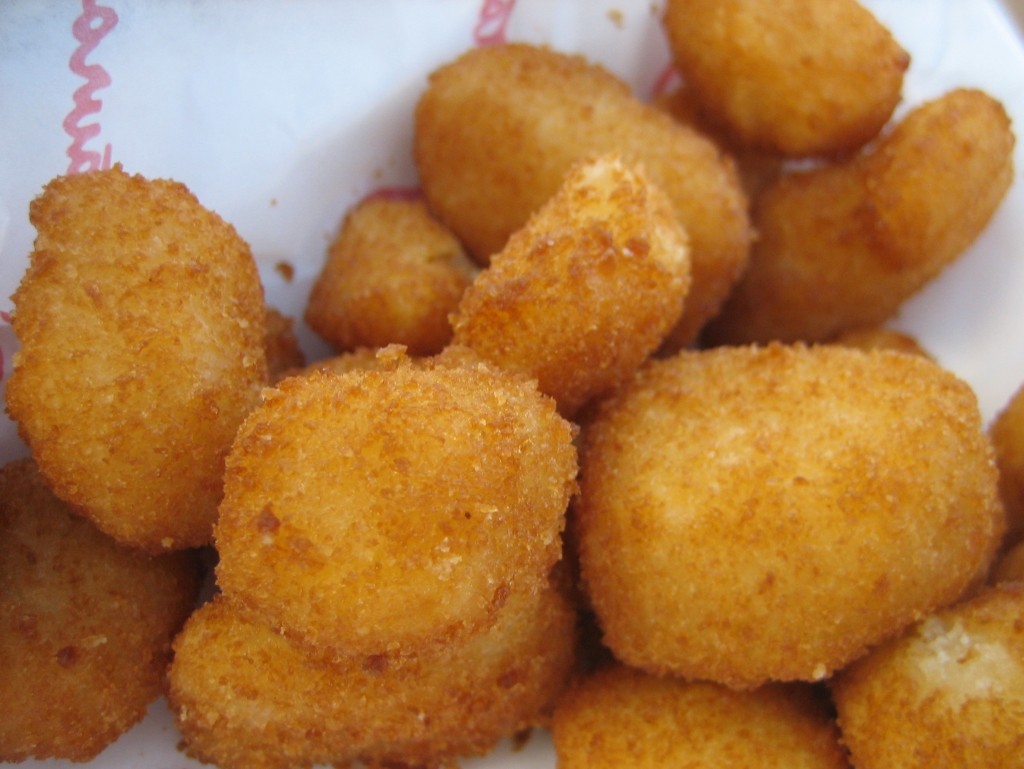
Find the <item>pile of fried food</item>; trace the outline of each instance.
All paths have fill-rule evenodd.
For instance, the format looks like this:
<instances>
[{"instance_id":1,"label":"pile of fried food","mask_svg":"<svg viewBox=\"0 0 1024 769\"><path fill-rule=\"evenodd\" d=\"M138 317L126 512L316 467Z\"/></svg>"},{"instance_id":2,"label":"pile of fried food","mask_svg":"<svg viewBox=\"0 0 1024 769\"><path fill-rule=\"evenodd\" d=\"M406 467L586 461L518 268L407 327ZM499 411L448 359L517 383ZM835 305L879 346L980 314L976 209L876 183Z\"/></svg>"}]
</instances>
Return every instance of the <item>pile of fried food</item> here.
<instances>
[{"instance_id":1,"label":"pile of fried food","mask_svg":"<svg viewBox=\"0 0 1024 769\"><path fill-rule=\"evenodd\" d=\"M189 755L227 769L280 769L317 764L444 768L535 726L551 727L559 766L1024 767L1024 388L986 431L972 390L908 338L881 325L982 232L1013 179L1013 137L1003 106L981 91L960 88L914 108L889 128L910 59L880 22L853 0L668 0L663 22L685 85L649 106L602 68L552 50L516 44L474 49L433 73L415 111L415 150L422 200L369 199L348 213L311 295L304 319L340 353L305 368L289 319L266 307L250 248L181 184L126 175L120 168L54 179L30 208L38 236L12 318L21 344L5 400L33 456L0 469L0 760L95 757L165 692ZM216 549L216 595L195 609L201 558Z\"/></svg>"}]
</instances>

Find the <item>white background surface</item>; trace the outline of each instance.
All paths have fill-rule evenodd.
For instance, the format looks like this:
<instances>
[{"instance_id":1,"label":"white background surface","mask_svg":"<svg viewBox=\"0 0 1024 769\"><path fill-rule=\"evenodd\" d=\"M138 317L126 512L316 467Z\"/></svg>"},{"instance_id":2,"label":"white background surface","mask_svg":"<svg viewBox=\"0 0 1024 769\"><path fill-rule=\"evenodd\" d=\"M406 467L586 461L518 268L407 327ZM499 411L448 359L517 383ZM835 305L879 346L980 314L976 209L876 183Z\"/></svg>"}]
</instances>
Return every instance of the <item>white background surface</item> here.
<instances>
[{"instance_id":1,"label":"white background surface","mask_svg":"<svg viewBox=\"0 0 1024 769\"><path fill-rule=\"evenodd\" d=\"M103 108L81 123L97 123L102 131L85 146L101 151L107 143L127 172L185 182L203 203L231 222L254 249L270 303L298 318L329 241L348 206L381 186L416 186L411 156L412 109L430 71L474 44L473 31L486 0L292 0L151 1L105 0L118 14L118 24L86 59L108 71L112 84L95 93ZM79 44L70 30L82 6L66 0L6 0L0 4L0 311L11 312L10 298L25 269L34 234L27 220L28 203L49 179L67 171L70 138L61 125L83 80L69 69L69 58ZM1024 380L1024 190L1018 179L990 227L966 254L906 306L892 325L910 332L942 363L974 386L985 419L990 419ZM1017 127L1024 125L1024 53L1012 19L996 0L864 0L913 56L899 112L959 85L981 87L1005 104ZM583 54L627 80L646 99L670 60L658 21L659 3L646 0L517 0L506 36ZM151 716L92 762L97 769L171 769L193 763L174 749L179 739L163 701L151 707ZM504 748L484 759L464 762L467 767L554 767L548 735L540 734L519 754ZM27 453L9 421L0 420L0 463ZM0 319L0 351L6 377L17 345L9 326ZM327 352L305 329L300 335L311 360ZM295 267L295 279L287 282L274 266L283 260Z\"/></svg>"}]
</instances>

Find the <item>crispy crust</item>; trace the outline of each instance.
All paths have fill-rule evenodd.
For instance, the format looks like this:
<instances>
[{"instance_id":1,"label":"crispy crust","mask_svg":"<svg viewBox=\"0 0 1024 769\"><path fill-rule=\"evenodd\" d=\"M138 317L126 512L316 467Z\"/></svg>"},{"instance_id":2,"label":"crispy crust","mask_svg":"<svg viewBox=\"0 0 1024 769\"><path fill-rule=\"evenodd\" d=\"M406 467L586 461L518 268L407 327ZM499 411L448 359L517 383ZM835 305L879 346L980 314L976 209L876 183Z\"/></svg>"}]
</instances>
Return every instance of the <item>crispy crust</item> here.
<instances>
[{"instance_id":1,"label":"crispy crust","mask_svg":"<svg viewBox=\"0 0 1024 769\"><path fill-rule=\"evenodd\" d=\"M0 761L53 758L88 761L144 717L148 705L161 694L172 638L190 614L198 587L197 563L190 552L151 557L118 545L83 518L75 515L47 489L33 461L23 459L0 468L0 671Z\"/></svg>"},{"instance_id":2,"label":"crispy crust","mask_svg":"<svg viewBox=\"0 0 1024 769\"><path fill-rule=\"evenodd\" d=\"M336 647L350 654L411 654L490 627L512 594L536 594L560 555L565 508L574 489L577 465L572 426L556 414L553 401L539 394L533 384L512 378L482 363L473 368L415 367L397 358L389 370L361 370L342 375L315 373L282 381L244 423L228 459L225 492L215 536L221 560L216 573L223 592L266 617L268 622L314 644Z\"/></svg>"},{"instance_id":3,"label":"crispy crust","mask_svg":"<svg viewBox=\"0 0 1024 769\"><path fill-rule=\"evenodd\" d=\"M537 378L539 390L554 398L562 414L569 417L590 400L606 394L626 380L659 345L678 320L689 285L689 260L686 236L677 223L667 200L640 169L630 169L616 155L574 165L557 193L512 238L467 291L452 318L455 343L464 345L501 368Z\"/></svg>"},{"instance_id":4,"label":"crispy crust","mask_svg":"<svg viewBox=\"0 0 1024 769\"><path fill-rule=\"evenodd\" d=\"M656 672L715 680L737 688L752 688L768 680L821 680L917 618L954 600L988 570L1004 527L991 446L983 435L975 397L967 385L922 357L879 351L868 353L836 346L810 348L773 345L766 348L720 348L648 364L630 385L606 403L584 436L578 523L583 577L611 649L625 662Z\"/></svg>"},{"instance_id":5,"label":"crispy crust","mask_svg":"<svg viewBox=\"0 0 1024 769\"><path fill-rule=\"evenodd\" d=\"M12 324L22 344L6 392L8 410L54 492L120 542L152 552L203 545L209 541L222 489L223 461L239 423L256 402L266 379L263 289L249 249L230 225L206 210L182 184L127 175L117 166L110 170L56 178L32 204L29 213L38 235L28 270L13 298L15 309Z\"/></svg>"}]
</instances>

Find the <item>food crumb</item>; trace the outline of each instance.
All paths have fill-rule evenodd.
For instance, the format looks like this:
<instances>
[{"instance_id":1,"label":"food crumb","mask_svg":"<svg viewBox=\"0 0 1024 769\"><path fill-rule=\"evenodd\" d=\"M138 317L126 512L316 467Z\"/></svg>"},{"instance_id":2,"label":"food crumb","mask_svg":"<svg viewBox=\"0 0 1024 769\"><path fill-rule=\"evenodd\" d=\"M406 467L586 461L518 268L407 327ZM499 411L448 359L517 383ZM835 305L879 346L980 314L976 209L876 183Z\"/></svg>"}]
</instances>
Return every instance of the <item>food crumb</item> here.
<instances>
[{"instance_id":1,"label":"food crumb","mask_svg":"<svg viewBox=\"0 0 1024 769\"><path fill-rule=\"evenodd\" d=\"M277 273L281 275L286 282L291 283L294 278L295 270L294 266L288 261L283 260L276 263L274 268Z\"/></svg>"},{"instance_id":2,"label":"food crumb","mask_svg":"<svg viewBox=\"0 0 1024 769\"><path fill-rule=\"evenodd\" d=\"M608 11L607 16L618 29L624 29L624 15L622 11L617 9L612 9Z\"/></svg>"}]
</instances>

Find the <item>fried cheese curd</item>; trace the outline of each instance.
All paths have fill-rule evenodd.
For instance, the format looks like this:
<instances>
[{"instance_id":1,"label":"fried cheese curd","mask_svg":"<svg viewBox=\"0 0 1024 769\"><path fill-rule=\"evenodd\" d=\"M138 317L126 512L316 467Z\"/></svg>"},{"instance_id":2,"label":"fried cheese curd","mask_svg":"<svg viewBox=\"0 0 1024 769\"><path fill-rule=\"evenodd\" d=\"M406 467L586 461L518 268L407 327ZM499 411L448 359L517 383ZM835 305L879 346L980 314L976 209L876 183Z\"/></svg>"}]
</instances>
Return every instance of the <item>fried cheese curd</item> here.
<instances>
[{"instance_id":1,"label":"fried cheese curd","mask_svg":"<svg viewBox=\"0 0 1024 769\"><path fill-rule=\"evenodd\" d=\"M585 432L581 456L581 494L575 510L583 580L604 632L604 641L622 662L653 672L714 681L748 690L770 680L821 680L920 617L957 599L968 587L983 580L1005 528L991 447L982 430L976 399L968 385L924 358L887 351L865 352L845 347L771 344L767 347L718 348L648 363L628 386L606 401Z\"/></svg>"},{"instance_id":2,"label":"fried cheese curd","mask_svg":"<svg viewBox=\"0 0 1024 769\"><path fill-rule=\"evenodd\" d=\"M227 462L224 500L214 535L220 559L216 574L222 591L291 636L350 655L407 655L470 636L493 625L511 596L537 594L560 555L565 509L576 488L575 427L557 415L554 402L539 393L534 384L483 364L460 368L415 366L396 356L390 370L360 370L341 375L318 373L287 379L264 393L264 403L243 424Z\"/></svg>"},{"instance_id":3,"label":"fried cheese curd","mask_svg":"<svg viewBox=\"0 0 1024 769\"><path fill-rule=\"evenodd\" d=\"M467 290L451 320L455 343L465 346L497 366L537 379L539 389L556 400L560 413L568 417L593 398L606 394L626 380L659 346L680 317L689 284L688 244L667 199L651 184L641 170L629 168L613 155L574 165L557 193L515 234Z\"/></svg>"},{"instance_id":4,"label":"fried cheese curd","mask_svg":"<svg viewBox=\"0 0 1024 769\"><path fill-rule=\"evenodd\" d=\"M513 596L496 624L487 631L423 654L398 659L337 657L297 644L239 610L230 601L219 599L199 610L176 641L169 696L189 755L228 769L273 769L320 764L343 766L358 758L371 767L417 766L424 767L457 766L456 757L487 754L499 740L534 726L547 726L555 702L574 668L576 614L555 587L544 587L538 596Z\"/></svg>"},{"instance_id":5,"label":"fried cheese curd","mask_svg":"<svg viewBox=\"0 0 1024 769\"><path fill-rule=\"evenodd\" d=\"M705 341L710 344L741 344L768 340L820 342L852 328L882 324L909 298L966 249L985 228L1012 182L1014 137L1004 107L980 90L958 89L914 109L895 129L864 154L846 161L783 177L756 200L752 217L759 234L748 269L716 319L706 328Z\"/></svg>"},{"instance_id":6,"label":"fried cheese curd","mask_svg":"<svg viewBox=\"0 0 1024 769\"><path fill-rule=\"evenodd\" d=\"M1000 493L1007 513L1008 525L1008 538L1012 541L1020 540L1024 535L1024 386L1020 386L989 426L989 434L995 449L997 463L1000 473Z\"/></svg>"},{"instance_id":7,"label":"fried cheese curd","mask_svg":"<svg viewBox=\"0 0 1024 769\"><path fill-rule=\"evenodd\" d=\"M727 766L736 769L847 769L849 765L839 742L839 733L823 699L806 684L770 684L751 692L737 692L711 682L688 682L670 677L658 677L614 663L573 685L559 701L553 718L552 733L559 769L617 769L621 767L656 769L669 766L690 768Z\"/></svg>"},{"instance_id":8,"label":"fried cheese curd","mask_svg":"<svg viewBox=\"0 0 1024 769\"><path fill-rule=\"evenodd\" d=\"M53 491L117 541L152 552L200 546L209 541L222 491L223 461L242 418L256 405L267 377L264 344L265 307L259 275L248 246L223 219L203 207L183 184L128 175L118 165L111 169L55 178L31 204L29 214L38 234L27 271L13 297L12 325L22 345L6 390L7 408Z\"/></svg>"},{"instance_id":9,"label":"fried cheese curd","mask_svg":"<svg viewBox=\"0 0 1024 769\"><path fill-rule=\"evenodd\" d=\"M1019 769L1024 766L1024 584L1016 583L986 589L973 599L923 619L899 639L887 643L843 671L830 682L843 740L857 769L929 769L963 767L974 769Z\"/></svg>"},{"instance_id":10,"label":"fried cheese curd","mask_svg":"<svg viewBox=\"0 0 1024 769\"><path fill-rule=\"evenodd\" d=\"M662 22L677 66L707 112L742 143L796 157L832 155L853 151L876 136L889 119L901 97L902 81L911 59L883 25L856 0L668 0Z\"/></svg>"},{"instance_id":11,"label":"fried cheese curd","mask_svg":"<svg viewBox=\"0 0 1024 769\"><path fill-rule=\"evenodd\" d=\"M690 239L692 284L684 313L671 338L678 347L690 343L707 320L715 314L746 264L751 235L745 198L732 162L708 139L633 96L625 83L584 59L521 43L475 48L433 73L415 112L414 155L426 201L432 212L455 233L475 258L485 264L559 188L569 167L581 160L617 151L627 165L642 164L650 180L666 195Z\"/></svg>"},{"instance_id":12,"label":"fried cheese curd","mask_svg":"<svg viewBox=\"0 0 1024 769\"><path fill-rule=\"evenodd\" d=\"M450 340L452 331L447 319L478 270L453 234L430 216L423 202L378 197L364 200L347 215L335 240L329 247L327 260L311 291L305 313L306 324L337 349L347 351L360 347L382 347L394 343L405 345L411 355L436 355Z\"/></svg>"},{"instance_id":13,"label":"fried cheese curd","mask_svg":"<svg viewBox=\"0 0 1024 769\"><path fill-rule=\"evenodd\" d=\"M153 557L118 545L52 494L32 461L27 459L9 463L0 472L0 761L20 762L27 759L62 758L83 762L92 759L144 716L148 705L161 694L173 636L189 616L198 588L197 564L191 553L173 553Z\"/></svg>"}]
</instances>

